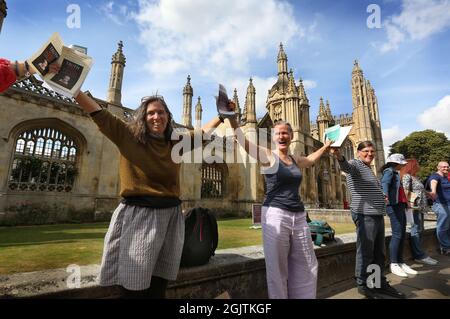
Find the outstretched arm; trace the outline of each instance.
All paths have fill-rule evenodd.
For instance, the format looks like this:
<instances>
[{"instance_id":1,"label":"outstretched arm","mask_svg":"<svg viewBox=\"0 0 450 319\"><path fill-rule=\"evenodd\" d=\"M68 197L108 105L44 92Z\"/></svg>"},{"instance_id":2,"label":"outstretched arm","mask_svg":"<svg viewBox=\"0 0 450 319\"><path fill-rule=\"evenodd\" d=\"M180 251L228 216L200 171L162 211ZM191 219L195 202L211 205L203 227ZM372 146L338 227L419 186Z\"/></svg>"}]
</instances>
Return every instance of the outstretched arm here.
<instances>
[{"instance_id":1,"label":"outstretched arm","mask_svg":"<svg viewBox=\"0 0 450 319\"><path fill-rule=\"evenodd\" d=\"M331 147L330 149L330 153L335 156L335 157L338 161L341 170L346 173L355 176L359 175L359 171L357 167L353 164L349 163L340 152L339 148Z\"/></svg>"},{"instance_id":2,"label":"outstretched arm","mask_svg":"<svg viewBox=\"0 0 450 319\"><path fill-rule=\"evenodd\" d=\"M7 89L17 81L27 77L34 73L34 71L26 62L10 61L9 60L0 58L0 92L6 91ZM57 73L59 67L54 63L49 66L52 73Z\"/></svg>"},{"instance_id":3,"label":"outstretched arm","mask_svg":"<svg viewBox=\"0 0 450 319\"><path fill-rule=\"evenodd\" d=\"M203 133L209 134L212 130L218 127L221 123L221 121L218 116L214 118L206 124L202 126L202 129Z\"/></svg>"},{"instance_id":4,"label":"outstretched arm","mask_svg":"<svg viewBox=\"0 0 450 319\"><path fill-rule=\"evenodd\" d=\"M270 164L271 157L271 151L268 149L255 144L251 142L246 138L244 133L238 125L235 117L229 119L231 125L235 132L238 141L248 154L258 161L264 166ZM230 108L234 110L235 104L232 102L230 102Z\"/></svg>"},{"instance_id":5,"label":"outstretched arm","mask_svg":"<svg viewBox=\"0 0 450 319\"><path fill-rule=\"evenodd\" d=\"M330 147L330 146L333 142L334 141L327 140L323 146L319 149L306 157L300 156L295 156L296 161L298 166L302 168L307 168L313 166Z\"/></svg>"},{"instance_id":6,"label":"outstretched arm","mask_svg":"<svg viewBox=\"0 0 450 319\"><path fill-rule=\"evenodd\" d=\"M101 110L102 109L98 103L94 100L82 92L79 92L77 96L75 96L75 99L85 112L90 113Z\"/></svg>"}]
</instances>

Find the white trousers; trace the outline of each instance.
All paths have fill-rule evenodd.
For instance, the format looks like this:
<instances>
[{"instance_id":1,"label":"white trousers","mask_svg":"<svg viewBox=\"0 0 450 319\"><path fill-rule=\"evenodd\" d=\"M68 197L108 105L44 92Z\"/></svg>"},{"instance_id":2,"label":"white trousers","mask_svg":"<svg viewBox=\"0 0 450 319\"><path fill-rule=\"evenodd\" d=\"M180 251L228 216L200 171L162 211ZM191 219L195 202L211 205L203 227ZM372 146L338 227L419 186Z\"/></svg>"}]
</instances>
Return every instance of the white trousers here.
<instances>
[{"instance_id":1,"label":"white trousers","mask_svg":"<svg viewBox=\"0 0 450 319\"><path fill-rule=\"evenodd\" d=\"M279 208L271 207L262 207L262 219L263 245L265 258L268 293L270 299L316 299L318 265L309 228L306 219L306 212L293 213Z\"/></svg>"}]
</instances>

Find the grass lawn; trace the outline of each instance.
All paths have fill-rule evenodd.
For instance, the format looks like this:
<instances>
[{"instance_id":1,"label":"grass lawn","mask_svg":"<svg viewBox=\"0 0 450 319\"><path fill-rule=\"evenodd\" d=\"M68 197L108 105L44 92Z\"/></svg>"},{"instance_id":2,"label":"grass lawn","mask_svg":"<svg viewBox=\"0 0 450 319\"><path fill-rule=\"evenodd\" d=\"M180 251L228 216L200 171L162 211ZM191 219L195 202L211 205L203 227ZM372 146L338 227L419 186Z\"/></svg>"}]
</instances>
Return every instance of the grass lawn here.
<instances>
[{"instance_id":1,"label":"grass lawn","mask_svg":"<svg viewBox=\"0 0 450 319\"><path fill-rule=\"evenodd\" d=\"M91 223L89 224L71 224L40 226L8 227L0 227L0 274L8 274L58 268L64 268L71 264L85 265L90 264L100 264L104 237L108 227L108 223ZM250 229L252 219L230 219L219 221L219 249L256 245L262 244L261 229ZM336 229L336 233L340 234L355 231L354 224L330 224Z\"/></svg>"}]
</instances>

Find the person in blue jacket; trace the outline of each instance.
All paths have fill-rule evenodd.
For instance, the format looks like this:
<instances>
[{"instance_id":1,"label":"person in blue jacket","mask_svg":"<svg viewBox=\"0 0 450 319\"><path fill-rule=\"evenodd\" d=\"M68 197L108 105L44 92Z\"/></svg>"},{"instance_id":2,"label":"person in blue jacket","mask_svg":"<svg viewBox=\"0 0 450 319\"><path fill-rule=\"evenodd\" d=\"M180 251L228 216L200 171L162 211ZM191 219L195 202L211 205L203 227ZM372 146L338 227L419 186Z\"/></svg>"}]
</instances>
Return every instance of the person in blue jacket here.
<instances>
[{"instance_id":1,"label":"person in blue jacket","mask_svg":"<svg viewBox=\"0 0 450 319\"><path fill-rule=\"evenodd\" d=\"M387 203L386 212L390 219L392 232L391 240L389 245L390 255L390 269L393 274L402 277L408 277L408 275L415 275L419 273L405 264L403 258L403 249L406 236L406 217L407 199L401 181L399 171L407 162L402 154L395 153L390 155L387 159L385 165L381 168L382 172L381 183L383 192Z\"/></svg>"}]
</instances>

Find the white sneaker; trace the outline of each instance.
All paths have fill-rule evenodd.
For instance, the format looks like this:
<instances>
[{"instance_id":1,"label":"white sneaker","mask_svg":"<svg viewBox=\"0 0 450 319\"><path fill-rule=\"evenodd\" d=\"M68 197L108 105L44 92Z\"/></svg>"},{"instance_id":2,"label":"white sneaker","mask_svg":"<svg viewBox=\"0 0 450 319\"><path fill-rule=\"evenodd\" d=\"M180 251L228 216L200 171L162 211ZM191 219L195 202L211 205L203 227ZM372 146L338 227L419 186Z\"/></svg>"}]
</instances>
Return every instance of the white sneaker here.
<instances>
[{"instance_id":1,"label":"white sneaker","mask_svg":"<svg viewBox=\"0 0 450 319\"><path fill-rule=\"evenodd\" d=\"M390 266L391 273L398 276L403 277L408 277L406 273L398 263L391 263Z\"/></svg>"},{"instance_id":2,"label":"white sneaker","mask_svg":"<svg viewBox=\"0 0 450 319\"><path fill-rule=\"evenodd\" d=\"M437 265L438 263L438 261L430 257L426 257L422 259L415 259L416 262L422 263L428 265Z\"/></svg>"},{"instance_id":3,"label":"white sneaker","mask_svg":"<svg viewBox=\"0 0 450 319\"><path fill-rule=\"evenodd\" d=\"M413 275L417 275L418 273L417 271L411 268L407 265L405 263L401 263L403 264L400 264L400 266L405 273L408 274Z\"/></svg>"}]
</instances>

